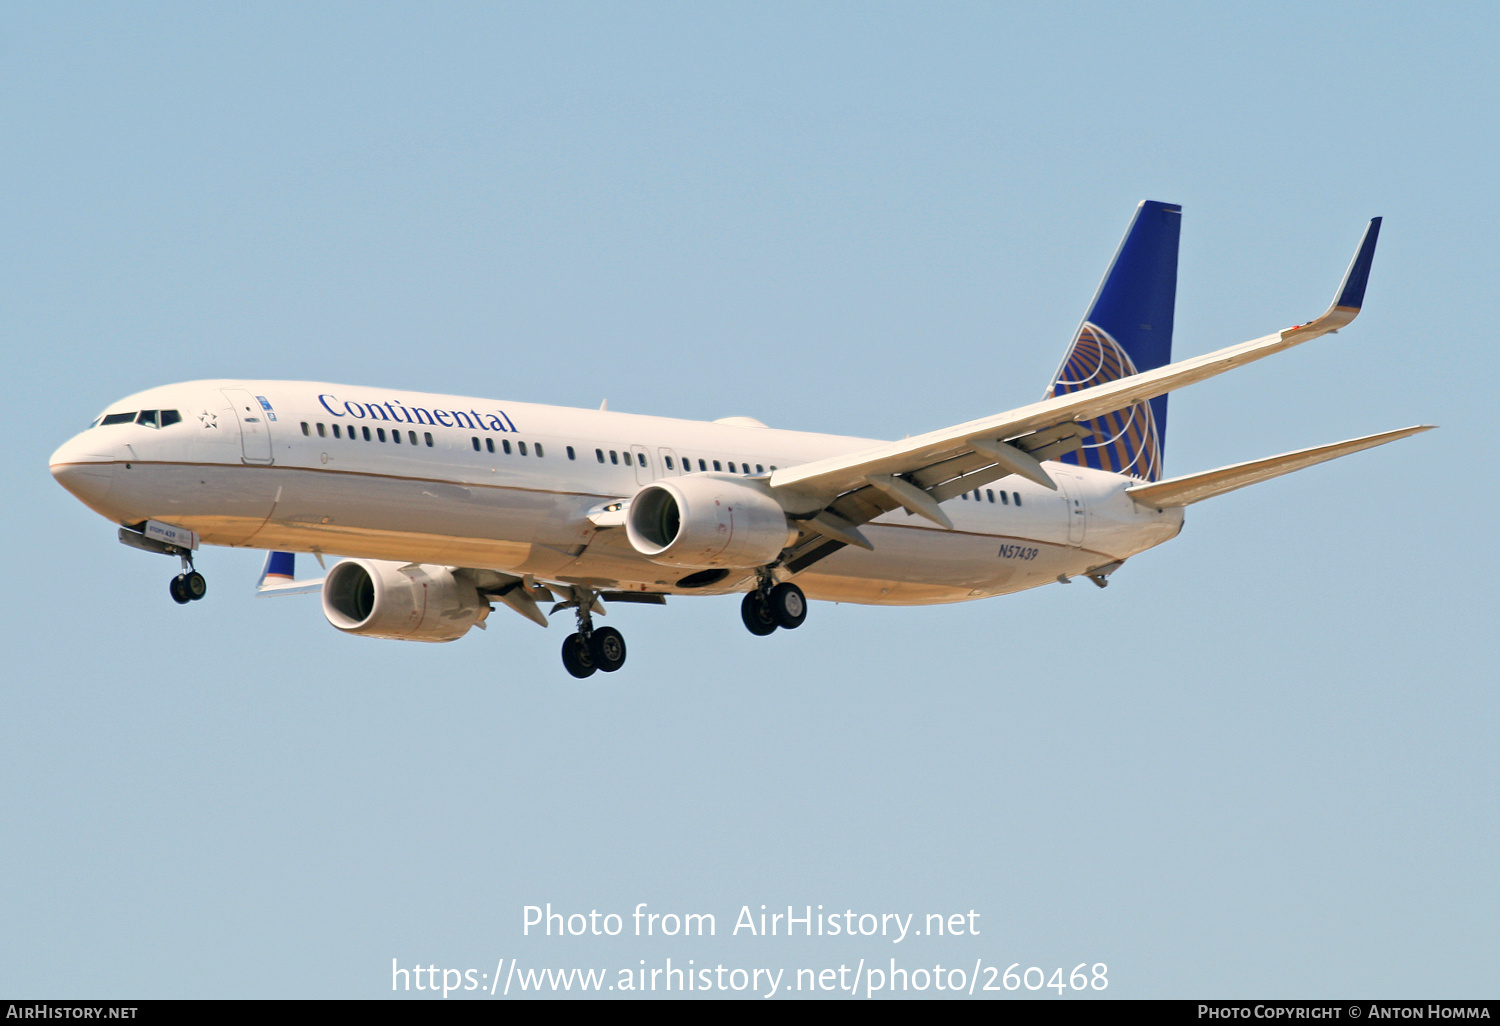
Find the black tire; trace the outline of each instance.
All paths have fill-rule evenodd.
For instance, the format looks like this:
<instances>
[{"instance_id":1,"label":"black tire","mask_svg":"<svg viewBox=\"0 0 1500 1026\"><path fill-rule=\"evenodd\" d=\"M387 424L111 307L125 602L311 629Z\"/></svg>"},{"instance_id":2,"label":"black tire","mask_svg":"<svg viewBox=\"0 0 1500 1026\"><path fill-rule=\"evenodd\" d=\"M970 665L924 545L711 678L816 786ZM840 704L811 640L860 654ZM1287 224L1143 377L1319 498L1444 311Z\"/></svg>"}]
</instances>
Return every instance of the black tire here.
<instances>
[{"instance_id":1,"label":"black tire","mask_svg":"<svg viewBox=\"0 0 1500 1026\"><path fill-rule=\"evenodd\" d=\"M623 637L619 631L611 627L605 627L594 630L589 645L594 664L602 672L614 672L622 667L626 658L626 647Z\"/></svg>"},{"instance_id":2,"label":"black tire","mask_svg":"<svg viewBox=\"0 0 1500 1026\"><path fill-rule=\"evenodd\" d=\"M598 670L587 642L580 633L574 633L565 640L562 650L563 663L568 672L576 678L587 678Z\"/></svg>"},{"instance_id":3,"label":"black tire","mask_svg":"<svg viewBox=\"0 0 1500 1026\"><path fill-rule=\"evenodd\" d=\"M199 573L195 571L188 573L183 579L183 589L189 599L194 601L202 599L205 595L207 588L205 578Z\"/></svg>"},{"instance_id":4,"label":"black tire","mask_svg":"<svg viewBox=\"0 0 1500 1026\"><path fill-rule=\"evenodd\" d=\"M173 600L179 604L185 604L192 600L187 592L183 575L178 575L169 581L169 591Z\"/></svg>"},{"instance_id":5,"label":"black tire","mask_svg":"<svg viewBox=\"0 0 1500 1026\"><path fill-rule=\"evenodd\" d=\"M742 619L746 627L754 636L765 636L772 634L780 625L773 613L763 593L757 588L746 594L742 600L741 611Z\"/></svg>"},{"instance_id":6,"label":"black tire","mask_svg":"<svg viewBox=\"0 0 1500 1026\"><path fill-rule=\"evenodd\" d=\"M807 614L807 603L804 593L797 585L787 582L778 585L772 589L768 597L768 601L771 611L779 626L788 629L795 629L805 621Z\"/></svg>"}]
</instances>

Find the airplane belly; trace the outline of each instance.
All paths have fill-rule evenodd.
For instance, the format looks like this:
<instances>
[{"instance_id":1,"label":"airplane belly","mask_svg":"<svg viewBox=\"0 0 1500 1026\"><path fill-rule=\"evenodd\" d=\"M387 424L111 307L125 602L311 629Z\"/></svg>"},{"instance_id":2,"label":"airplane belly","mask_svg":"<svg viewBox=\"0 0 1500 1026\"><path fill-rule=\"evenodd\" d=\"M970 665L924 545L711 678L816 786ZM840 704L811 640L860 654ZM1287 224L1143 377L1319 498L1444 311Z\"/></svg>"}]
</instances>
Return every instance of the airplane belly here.
<instances>
[{"instance_id":1,"label":"airplane belly","mask_svg":"<svg viewBox=\"0 0 1500 1026\"><path fill-rule=\"evenodd\" d=\"M407 479L392 476L273 467L205 469L205 501L183 503L152 517L196 531L210 544L299 551L536 573L553 573L574 559L590 528L580 513L598 498L565 493Z\"/></svg>"},{"instance_id":2,"label":"airplane belly","mask_svg":"<svg viewBox=\"0 0 1500 1026\"><path fill-rule=\"evenodd\" d=\"M115 518L124 521L151 519L195 529L207 544L232 546L249 544L256 531L263 525L275 506L275 487L266 476L270 469L189 464L128 462L118 465L109 496L109 505L115 512Z\"/></svg>"},{"instance_id":3,"label":"airplane belly","mask_svg":"<svg viewBox=\"0 0 1500 1026\"><path fill-rule=\"evenodd\" d=\"M1061 575L1072 576L1111 560L1110 556L1069 545L1031 539L878 524L866 529L875 551L846 548L817 563L795 579L811 598L872 604L905 605L957 602L1019 591L1054 581Z\"/></svg>"}]
</instances>

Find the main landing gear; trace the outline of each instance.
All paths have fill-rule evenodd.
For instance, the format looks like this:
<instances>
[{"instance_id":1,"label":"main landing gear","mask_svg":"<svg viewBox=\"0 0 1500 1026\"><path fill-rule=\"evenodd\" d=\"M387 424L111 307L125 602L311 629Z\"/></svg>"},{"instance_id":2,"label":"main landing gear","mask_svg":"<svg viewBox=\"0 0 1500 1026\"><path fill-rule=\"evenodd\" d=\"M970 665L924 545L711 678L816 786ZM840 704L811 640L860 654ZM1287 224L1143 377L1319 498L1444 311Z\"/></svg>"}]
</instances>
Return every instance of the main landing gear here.
<instances>
[{"instance_id":1,"label":"main landing gear","mask_svg":"<svg viewBox=\"0 0 1500 1026\"><path fill-rule=\"evenodd\" d=\"M182 563L182 572L170 581L169 590L172 598L179 604L185 604L191 601L201 600L205 596L207 587L205 578L194 569L190 555L184 553L181 557Z\"/></svg>"},{"instance_id":2,"label":"main landing gear","mask_svg":"<svg viewBox=\"0 0 1500 1026\"><path fill-rule=\"evenodd\" d=\"M795 629L805 621L807 613L807 602L804 594L798 586L789 582L773 584L773 579L768 574L763 576L758 587L745 595L741 608L742 620L749 631L756 636L767 636L778 628Z\"/></svg>"},{"instance_id":3,"label":"main landing gear","mask_svg":"<svg viewBox=\"0 0 1500 1026\"><path fill-rule=\"evenodd\" d=\"M578 631L568 636L562 647L562 659L566 670L576 678L587 678L597 671L614 672L622 667L626 658L626 646L622 634L613 627L593 628L592 616L596 595L591 591L575 587L572 600L563 605L573 605L577 612Z\"/></svg>"}]
</instances>

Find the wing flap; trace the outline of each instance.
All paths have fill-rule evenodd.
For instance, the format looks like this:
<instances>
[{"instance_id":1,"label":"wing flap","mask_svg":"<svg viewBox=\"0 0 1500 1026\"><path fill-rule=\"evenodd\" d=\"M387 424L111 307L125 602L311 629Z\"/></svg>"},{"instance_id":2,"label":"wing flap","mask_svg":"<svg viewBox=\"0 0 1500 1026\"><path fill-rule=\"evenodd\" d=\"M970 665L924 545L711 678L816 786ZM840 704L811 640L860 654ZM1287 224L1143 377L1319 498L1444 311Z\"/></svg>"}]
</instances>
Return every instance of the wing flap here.
<instances>
[{"instance_id":1,"label":"wing flap","mask_svg":"<svg viewBox=\"0 0 1500 1026\"><path fill-rule=\"evenodd\" d=\"M1160 509L1185 506L1253 484L1432 429L1433 425L1418 425L1219 468L1201 473L1173 478L1151 484L1127 488L1125 493L1140 504Z\"/></svg>"}]
</instances>

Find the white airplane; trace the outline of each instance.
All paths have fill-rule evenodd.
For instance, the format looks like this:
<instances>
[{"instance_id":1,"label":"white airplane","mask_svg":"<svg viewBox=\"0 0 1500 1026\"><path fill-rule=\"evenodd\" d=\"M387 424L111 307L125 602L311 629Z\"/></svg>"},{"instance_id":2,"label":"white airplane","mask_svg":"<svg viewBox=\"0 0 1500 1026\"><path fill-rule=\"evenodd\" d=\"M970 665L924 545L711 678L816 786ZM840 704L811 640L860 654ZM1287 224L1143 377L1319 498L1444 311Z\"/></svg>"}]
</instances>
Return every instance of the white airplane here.
<instances>
[{"instance_id":1,"label":"white airplane","mask_svg":"<svg viewBox=\"0 0 1500 1026\"><path fill-rule=\"evenodd\" d=\"M546 627L549 613L572 609L577 627L563 645L564 666L576 677L620 669L626 649L618 630L593 625L608 600L662 604L669 595L743 593L742 621L757 636L803 624L807 599L910 606L984 598L1084 576L1102 587L1127 558L1176 536L1190 503L1429 429L1415 426L1180 477L1162 478L1167 392L1337 330L1353 320L1361 306L1381 219L1372 219L1329 310L1307 323L1189 360L1170 362L1181 207L1143 201L1046 395L1032 405L894 442L774 429L744 416L704 422L326 383L220 380L163 385L115 402L50 458L52 475L90 508L118 524L120 541L182 561L169 590L178 603L203 598L207 585L192 563L200 543L271 550L258 588L264 595L319 590L328 622L350 635L418 641L452 641L484 623L495 601ZM294 581L295 552L349 556L316 581Z\"/></svg>"}]
</instances>

